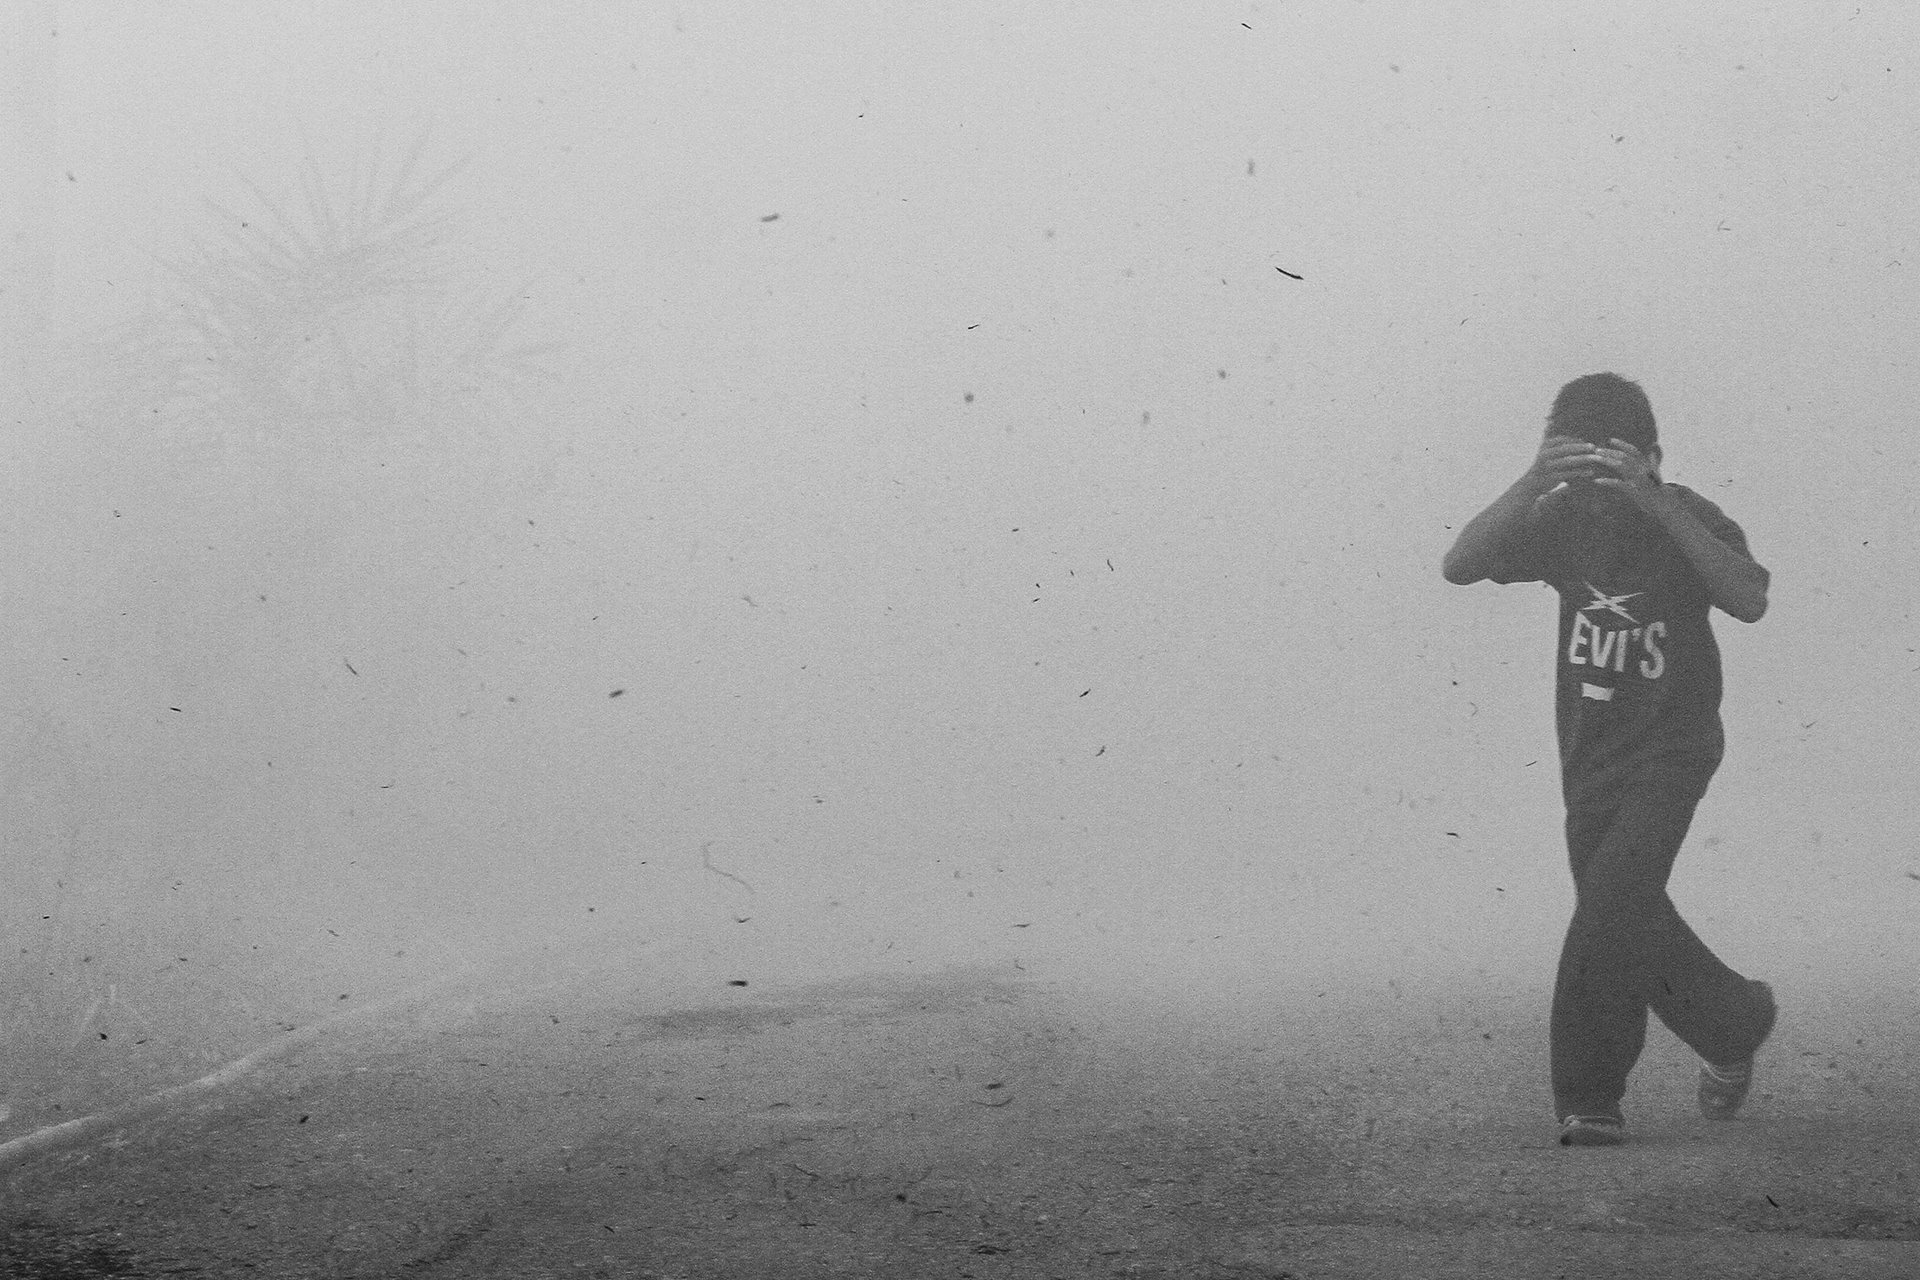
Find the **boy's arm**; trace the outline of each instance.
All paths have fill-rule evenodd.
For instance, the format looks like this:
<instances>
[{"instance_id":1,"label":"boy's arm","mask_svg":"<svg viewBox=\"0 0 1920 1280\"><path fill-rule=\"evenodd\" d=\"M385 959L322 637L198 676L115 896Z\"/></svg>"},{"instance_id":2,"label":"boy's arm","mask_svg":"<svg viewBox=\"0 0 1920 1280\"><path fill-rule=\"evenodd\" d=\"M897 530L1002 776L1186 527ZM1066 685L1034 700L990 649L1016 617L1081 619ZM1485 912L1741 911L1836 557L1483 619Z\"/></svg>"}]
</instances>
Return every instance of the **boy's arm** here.
<instances>
[{"instance_id":1,"label":"boy's arm","mask_svg":"<svg viewBox=\"0 0 1920 1280\"><path fill-rule=\"evenodd\" d=\"M1597 480L1598 485L1623 488L1644 513L1656 520L1679 547L1708 590L1712 604L1747 624L1758 621L1766 612L1770 573L1747 554L1716 537L1675 492L1654 479L1646 459L1631 445L1616 439L1612 449L1601 450L1603 459L1619 476Z\"/></svg>"},{"instance_id":2,"label":"boy's arm","mask_svg":"<svg viewBox=\"0 0 1920 1280\"><path fill-rule=\"evenodd\" d=\"M1484 580L1492 573L1505 547L1525 530L1538 500L1564 482L1592 478L1598 458L1594 446L1583 440L1551 436L1544 441L1531 468L1463 528L1443 560L1443 574L1448 582L1464 585Z\"/></svg>"}]
</instances>

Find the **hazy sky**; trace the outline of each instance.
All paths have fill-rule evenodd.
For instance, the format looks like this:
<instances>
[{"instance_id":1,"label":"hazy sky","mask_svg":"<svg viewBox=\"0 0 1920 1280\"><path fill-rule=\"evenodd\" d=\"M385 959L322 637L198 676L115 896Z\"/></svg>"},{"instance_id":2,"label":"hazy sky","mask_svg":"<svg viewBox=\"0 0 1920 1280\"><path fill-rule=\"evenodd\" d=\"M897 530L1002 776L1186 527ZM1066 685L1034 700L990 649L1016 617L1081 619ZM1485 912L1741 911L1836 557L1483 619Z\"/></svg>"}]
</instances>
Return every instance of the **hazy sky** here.
<instances>
[{"instance_id":1,"label":"hazy sky","mask_svg":"<svg viewBox=\"0 0 1920 1280\"><path fill-rule=\"evenodd\" d=\"M1909 760L1920 633L1911 619L1915 306L1920 19L1898 4L707 3L680 4L18 4L21 25L56 13L52 137L14 215L50 263L49 329L73 337L168 299L167 259L262 190L294 193L306 148L340 184L376 146L391 159L427 124L438 163L471 157L447 192L481 285L528 299L527 335L558 341L564 378L503 446L514 467L469 484L461 458L348 450L296 478L319 514L282 529L266 490L195 496L106 479L14 512L16 632L8 651L9 765L34 814L5 849L24 904L49 901L51 866L95 865L130 919L173 877L313 939L402 898L464 939L572 928L587 907L729 945L755 928L816 930L833 962L1041 955L1088 964L1231 964L1251 982L1290 964L1386 973L1438 962L1548 970L1568 906L1550 722L1551 599L1541 588L1448 588L1437 566L1454 530L1525 467L1556 387L1599 368L1641 380L1661 417L1668 475L1724 505L1774 574L1773 613L1752 629L1721 617L1731 749L1675 883L1684 908L1744 966L1862 965L1900 950L1916 903ZM77 430L53 450L66 477L87 472L89 437ZM305 549L276 567L255 553L275 529Z\"/></svg>"}]
</instances>

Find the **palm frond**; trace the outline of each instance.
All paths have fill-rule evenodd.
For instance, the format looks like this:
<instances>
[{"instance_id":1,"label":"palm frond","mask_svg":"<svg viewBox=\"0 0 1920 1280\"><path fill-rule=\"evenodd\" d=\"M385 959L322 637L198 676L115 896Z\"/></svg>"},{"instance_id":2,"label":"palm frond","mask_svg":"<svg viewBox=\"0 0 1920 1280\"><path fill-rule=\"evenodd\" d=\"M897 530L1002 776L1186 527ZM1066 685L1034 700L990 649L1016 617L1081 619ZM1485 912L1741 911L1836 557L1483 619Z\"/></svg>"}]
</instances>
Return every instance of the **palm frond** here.
<instances>
[{"instance_id":1,"label":"palm frond","mask_svg":"<svg viewBox=\"0 0 1920 1280\"><path fill-rule=\"evenodd\" d=\"M245 203L204 202L205 224L180 255L154 257L170 287L167 304L148 313L136 326L103 338L126 377L98 394L171 404L206 430L292 431L354 419L379 429L500 409L556 376L542 362L560 343L514 344L511 336L524 317L526 286L501 298L470 287L458 222L443 200L470 160L432 165L429 130L421 129L390 166L375 146L356 156L333 188L310 142L291 176L291 194L271 193L255 175L234 174Z\"/></svg>"},{"instance_id":2,"label":"palm frond","mask_svg":"<svg viewBox=\"0 0 1920 1280\"><path fill-rule=\"evenodd\" d=\"M275 202L268 198L255 181L243 173L236 171L235 176L282 231L311 252L313 247L296 221L285 214Z\"/></svg>"}]
</instances>

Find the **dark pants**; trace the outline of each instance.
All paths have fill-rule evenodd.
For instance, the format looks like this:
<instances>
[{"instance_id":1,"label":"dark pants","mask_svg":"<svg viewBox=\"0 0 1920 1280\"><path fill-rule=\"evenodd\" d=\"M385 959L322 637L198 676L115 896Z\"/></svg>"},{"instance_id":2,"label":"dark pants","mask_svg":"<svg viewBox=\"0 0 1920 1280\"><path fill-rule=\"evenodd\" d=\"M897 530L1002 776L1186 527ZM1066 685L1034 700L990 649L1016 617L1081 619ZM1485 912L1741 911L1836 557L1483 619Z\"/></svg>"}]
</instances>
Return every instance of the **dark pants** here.
<instances>
[{"instance_id":1,"label":"dark pants","mask_svg":"<svg viewBox=\"0 0 1920 1280\"><path fill-rule=\"evenodd\" d=\"M1551 1076L1558 1115L1618 1115L1628 1076L1643 1049L1649 1008L1682 1040L1710 1063L1737 1063L1755 1050L1771 1024L1771 1002L1763 990L1722 963L1682 919L1665 891L1669 875L1696 808L1717 765L1715 758L1665 758L1569 791L1566 832L1577 903L1561 953L1551 1014Z\"/></svg>"}]
</instances>

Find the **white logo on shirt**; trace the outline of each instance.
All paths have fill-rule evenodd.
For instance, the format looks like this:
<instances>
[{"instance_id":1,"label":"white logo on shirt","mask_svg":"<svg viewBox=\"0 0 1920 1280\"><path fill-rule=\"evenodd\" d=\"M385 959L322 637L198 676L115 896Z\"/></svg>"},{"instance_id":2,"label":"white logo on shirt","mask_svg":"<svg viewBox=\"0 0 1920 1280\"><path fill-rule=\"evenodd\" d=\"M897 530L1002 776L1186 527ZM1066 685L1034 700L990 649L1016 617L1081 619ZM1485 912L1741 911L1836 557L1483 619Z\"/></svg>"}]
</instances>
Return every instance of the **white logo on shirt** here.
<instances>
[{"instance_id":1,"label":"white logo on shirt","mask_svg":"<svg viewBox=\"0 0 1920 1280\"><path fill-rule=\"evenodd\" d=\"M1636 592L1615 596L1606 595L1589 582L1583 582L1593 597L1592 601L1580 609L1582 613L1597 609L1604 609L1624 619L1628 622L1637 624L1639 620L1635 618L1623 607L1625 602L1645 592Z\"/></svg>"},{"instance_id":2,"label":"white logo on shirt","mask_svg":"<svg viewBox=\"0 0 1920 1280\"><path fill-rule=\"evenodd\" d=\"M1658 620L1629 629L1603 630L1585 616L1584 612L1574 614L1566 654L1567 663L1624 673L1631 658L1630 647L1638 645L1640 652L1636 665L1641 678L1650 680L1659 679L1665 671L1666 659L1660 643L1667 638L1666 622Z\"/></svg>"}]
</instances>

